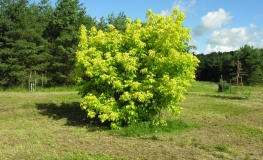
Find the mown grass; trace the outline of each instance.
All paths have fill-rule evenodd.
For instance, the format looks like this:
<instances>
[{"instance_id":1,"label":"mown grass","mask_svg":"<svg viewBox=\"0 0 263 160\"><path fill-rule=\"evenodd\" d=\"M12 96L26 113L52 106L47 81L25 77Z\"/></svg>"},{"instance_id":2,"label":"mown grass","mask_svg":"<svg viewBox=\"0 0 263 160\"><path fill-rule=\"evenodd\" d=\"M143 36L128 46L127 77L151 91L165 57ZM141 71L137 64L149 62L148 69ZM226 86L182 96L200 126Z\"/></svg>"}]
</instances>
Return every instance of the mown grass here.
<instances>
[{"instance_id":1,"label":"mown grass","mask_svg":"<svg viewBox=\"0 0 263 160\"><path fill-rule=\"evenodd\" d=\"M53 160L89 159L93 160L100 159L168 159L263 159L263 154L262 150L263 146L263 88L244 87L243 93L250 93L245 95L238 91L238 93L217 93L217 83L203 82L195 82L189 89L186 95L186 99L181 105L184 109L183 113L176 118L171 117L166 111L163 112L168 122L168 126L150 126L147 122L143 123L135 124L125 127L120 130L110 130L108 124L102 124L96 119L91 119L87 118L86 113L80 109L81 98L78 94L75 87L67 88L57 88L38 90L34 92L23 90L0 91L0 159L6 160L13 159L49 159Z\"/></svg>"},{"instance_id":2,"label":"mown grass","mask_svg":"<svg viewBox=\"0 0 263 160\"><path fill-rule=\"evenodd\" d=\"M89 154L85 152L81 151L83 152L73 151L75 152L70 152L68 153L64 156L45 156L41 158L36 159L39 160L48 160L46 159L51 160L125 160L125 158L115 158L117 157L113 158L108 156L106 156L102 154Z\"/></svg>"},{"instance_id":3,"label":"mown grass","mask_svg":"<svg viewBox=\"0 0 263 160\"><path fill-rule=\"evenodd\" d=\"M132 124L119 130L115 130L111 131L114 135L115 134L123 136L134 137L149 138L149 136L152 137L158 137L155 135L161 135L169 133L176 133L192 129L192 128L196 128L201 127L201 124L188 124L178 119L176 119L172 121L167 120L167 125L151 126L148 122L144 122L136 124Z\"/></svg>"},{"instance_id":4,"label":"mown grass","mask_svg":"<svg viewBox=\"0 0 263 160\"><path fill-rule=\"evenodd\" d=\"M34 92L56 92L71 91L75 91L79 88L77 86L73 85L71 86L62 86L46 87L40 87L38 86L35 91L31 91ZM0 88L0 91L3 92L31 92L27 87L27 86L22 87L20 86L13 86L15 87L4 88Z\"/></svg>"}]
</instances>

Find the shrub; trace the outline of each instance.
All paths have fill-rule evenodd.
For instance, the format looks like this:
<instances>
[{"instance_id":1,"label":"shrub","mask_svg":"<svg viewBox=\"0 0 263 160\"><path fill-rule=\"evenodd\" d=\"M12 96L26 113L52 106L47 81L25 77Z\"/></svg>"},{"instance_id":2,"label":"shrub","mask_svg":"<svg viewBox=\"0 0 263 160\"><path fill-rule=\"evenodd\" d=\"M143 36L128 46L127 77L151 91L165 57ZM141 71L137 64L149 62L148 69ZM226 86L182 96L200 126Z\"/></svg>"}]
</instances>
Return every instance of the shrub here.
<instances>
[{"instance_id":1,"label":"shrub","mask_svg":"<svg viewBox=\"0 0 263 160\"><path fill-rule=\"evenodd\" d=\"M223 92L229 90L231 86L230 84L223 80L219 80L221 81L218 83L218 90L219 92Z\"/></svg>"},{"instance_id":2,"label":"shrub","mask_svg":"<svg viewBox=\"0 0 263 160\"><path fill-rule=\"evenodd\" d=\"M161 110L167 107L176 117L182 110L178 104L184 100L184 94L192 81L194 81L195 75L195 71L199 61L194 55L187 52L187 43L191 38L189 29L183 27L184 14L175 8L171 16L163 16L156 14L149 10L147 14L147 20L144 24L138 19L133 22L129 19L127 19L125 32L121 32L115 29L114 25L108 25L108 32L99 31L94 27L88 32L83 24L80 29L81 34L80 36L79 49L76 53L77 57L77 66L84 74L80 76L78 81L81 86L80 94L85 98L81 104L82 109L87 111L87 116L91 118L98 117L102 122L111 121L111 128L118 128L125 124L130 124L147 121L154 125L166 124L166 121L160 118Z\"/></svg>"}]
</instances>

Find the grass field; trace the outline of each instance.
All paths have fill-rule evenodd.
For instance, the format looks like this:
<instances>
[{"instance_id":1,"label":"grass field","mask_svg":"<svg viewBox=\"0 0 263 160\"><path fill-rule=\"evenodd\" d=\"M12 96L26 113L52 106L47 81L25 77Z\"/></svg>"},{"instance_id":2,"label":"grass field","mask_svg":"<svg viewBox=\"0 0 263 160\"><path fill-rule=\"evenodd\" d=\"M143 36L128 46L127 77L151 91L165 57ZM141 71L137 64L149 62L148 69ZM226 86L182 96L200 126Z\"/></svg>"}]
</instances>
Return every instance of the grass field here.
<instances>
[{"instance_id":1,"label":"grass field","mask_svg":"<svg viewBox=\"0 0 263 160\"><path fill-rule=\"evenodd\" d=\"M58 89L44 90L35 92L15 91L0 91L0 160L7 160L11 159L23 160L35 159L42 160L50 159L55 160L81 160L83 159L94 160L100 159L105 160L115 159L125 160L131 159L148 160L201 159L233 159L242 160L263 159L263 87L245 87L244 90L234 94L217 92L217 84L205 82L195 82L186 95L186 100L180 105L184 108L184 112L175 119L164 110L164 115L168 121L168 127L161 127L149 128L147 124L143 123L118 130L109 130L108 124L101 124L95 120L86 119L86 113L80 110L79 105L81 101L80 97L74 89Z\"/></svg>"}]
</instances>

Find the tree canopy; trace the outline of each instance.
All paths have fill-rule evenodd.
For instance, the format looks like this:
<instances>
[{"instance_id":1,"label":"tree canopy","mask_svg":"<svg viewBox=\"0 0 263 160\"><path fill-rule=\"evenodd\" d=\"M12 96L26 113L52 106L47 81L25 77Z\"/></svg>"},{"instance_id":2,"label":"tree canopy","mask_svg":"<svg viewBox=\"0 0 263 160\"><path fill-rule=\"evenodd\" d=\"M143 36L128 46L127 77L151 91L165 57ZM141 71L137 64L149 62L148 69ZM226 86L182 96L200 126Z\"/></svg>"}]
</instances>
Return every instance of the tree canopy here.
<instances>
[{"instance_id":1,"label":"tree canopy","mask_svg":"<svg viewBox=\"0 0 263 160\"><path fill-rule=\"evenodd\" d=\"M263 48L254 48L253 46L245 45L239 49L235 51L225 52L213 52L209 54L203 55L205 54L200 54L196 55L200 61L200 65L197 69L196 74L197 80L206 81L219 82L222 74L223 79L229 83L237 74L238 61L241 65L241 69L240 76L242 76L243 83L249 85L263 85Z\"/></svg>"},{"instance_id":2,"label":"tree canopy","mask_svg":"<svg viewBox=\"0 0 263 160\"><path fill-rule=\"evenodd\" d=\"M80 29L81 34L80 38L79 49L76 53L77 57L77 64L82 73L86 73L80 76L79 83L82 87L80 93L84 98L81 105L82 109L86 110L89 117L92 118L98 116L102 122L111 121L111 128L118 128L125 124L136 123L142 121L149 121L155 125L167 123L161 117L161 110L167 108L176 117L181 111L181 107L177 106L184 98L184 94L192 81L195 79L195 70L198 65L198 60L194 55L187 52L187 42L191 39L190 30L183 27L183 21L186 15L175 8L171 16L162 16L154 13L150 10L146 13L147 21L143 23L138 19L133 22L130 18L126 20L126 28L124 32L117 30L111 23L108 27L107 31L98 30L94 26L88 32L83 24Z\"/></svg>"},{"instance_id":3,"label":"tree canopy","mask_svg":"<svg viewBox=\"0 0 263 160\"><path fill-rule=\"evenodd\" d=\"M80 24L84 24L89 29L94 26L99 27L100 26L105 29L110 24L114 24L124 31L125 27L124 20L126 16L123 11L116 16L113 13L109 15L108 19L101 18L103 21L97 21L96 18L86 14L85 9L79 1L80 0L57 0L56 5L52 6L50 0L42 0L38 3L31 3L27 0L0 0L0 75L0 88L6 88L16 86L26 87L30 80L31 73L35 73L36 82L40 83L41 77L45 77L45 86L71 85L76 83L76 65L75 67L76 59L75 54L79 40L79 30Z\"/></svg>"}]
</instances>

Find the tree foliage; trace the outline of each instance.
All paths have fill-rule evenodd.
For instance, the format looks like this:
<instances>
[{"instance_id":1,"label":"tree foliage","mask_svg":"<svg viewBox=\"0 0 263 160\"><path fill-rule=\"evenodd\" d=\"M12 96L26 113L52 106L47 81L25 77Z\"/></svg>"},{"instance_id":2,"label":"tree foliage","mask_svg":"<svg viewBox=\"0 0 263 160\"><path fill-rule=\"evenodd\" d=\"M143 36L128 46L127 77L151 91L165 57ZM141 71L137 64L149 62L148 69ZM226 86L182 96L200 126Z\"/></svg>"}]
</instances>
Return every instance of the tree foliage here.
<instances>
[{"instance_id":1,"label":"tree foliage","mask_svg":"<svg viewBox=\"0 0 263 160\"><path fill-rule=\"evenodd\" d=\"M126 26L125 23L126 25L126 20L127 18L125 14L123 13L125 12L120 12L116 18L114 14L114 13L109 14L107 19L108 23L109 24L113 25L118 31L124 31L126 30Z\"/></svg>"},{"instance_id":2,"label":"tree foliage","mask_svg":"<svg viewBox=\"0 0 263 160\"><path fill-rule=\"evenodd\" d=\"M107 27L110 23L117 24L121 29L125 28L125 24L123 22L126 15L122 12L116 17L112 14L110 14L108 19L104 19L100 22L85 13L85 9L79 2L79 0L57 0L56 5L52 8L50 0L42 0L38 3L29 3L32 1L24 0L1 0L0 3L0 82L0 88L6 88L19 85L25 88L29 82L31 73L36 74L38 85L42 85L40 83L42 76L46 77L44 86L70 85L75 84L76 66L75 67L76 59L75 54L79 40L79 35L78 35L80 24L84 24L89 29L94 26L103 29L107 29Z\"/></svg>"},{"instance_id":3,"label":"tree foliage","mask_svg":"<svg viewBox=\"0 0 263 160\"><path fill-rule=\"evenodd\" d=\"M80 29L80 36L79 49L76 53L78 62L77 64L81 71L86 73L79 78L79 83L82 85L80 93L84 98L81 104L82 109L86 110L88 117L93 118L97 116L102 122L111 121L111 128L118 128L123 125L144 121L149 121L155 125L167 123L160 117L162 109L168 109L175 117L183 110L178 104L184 100L184 94L188 87L195 77L195 70L198 65L198 59L190 53L186 52L187 46L185 42L188 42L191 38L189 29L183 27L183 21L186 15L175 8L171 16L163 16L156 14L149 10L146 16L147 20L144 24L139 20L134 21L127 19L125 32L119 31L112 25L109 25L107 31L98 30L94 27L88 32L83 24Z\"/></svg>"},{"instance_id":4,"label":"tree foliage","mask_svg":"<svg viewBox=\"0 0 263 160\"><path fill-rule=\"evenodd\" d=\"M235 51L225 52L224 53L220 52L213 52L209 54L203 55L205 54L200 54L196 55L201 62L196 72L197 80L206 81L218 82L222 74L223 79L229 82L237 75L237 67L238 61L242 64L241 69L240 76L242 76L242 80L244 84L250 85L254 85L263 84L263 49L252 47L254 46L244 45L239 49Z\"/></svg>"},{"instance_id":5,"label":"tree foliage","mask_svg":"<svg viewBox=\"0 0 263 160\"><path fill-rule=\"evenodd\" d=\"M50 22L45 32L45 38L48 39L50 48L50 55L52 56L51 61L52 62L48 70L49 75L53 78L51 80L54 86L55 85L59 84L63 85L68 84L72 84L75 83L71 81L74 79L70 76L74 75L75 64L76 60L75 55L75 51L76 51L79 39L78 36L78 29L81 23L83 23L85 16L85 11L79 2L79 0L58 0L55 8Z\"/></svg>"},{"instance_id":6,"label":"tree foliage","mask_svg":"<svg viewBox=\"0 0 263 160\"><path fill-rule=\"evenodd\" d=\"M39 5L33 4L29 4L27 0L19 0L15 1L5 0L1 2L1 6L0 39L0 48L1 46L0 54L0 70L1 74L0 81L1 86L5 87L9 87L13 85L18 85L22 84L22 87L27 81L27 77L32 70L42 72L44 72L48 64L48 55L44 51L44 46L46 43L44 39L41 35L45 29L46 23L45 21L48 17L48 6L44 1Z\"/></svg>"},{"instance_id":7,"label":"tree foliage","mask_svg":"<svg viewBox=\"0 0 263 160\"><path fill-rule=\"evenodd\" d=\"M221 79L220 78L220 82L218 84L218 92L223 92L227 91L231 88L230 84L225 81Z\"/></svg>"}]
</instances>

